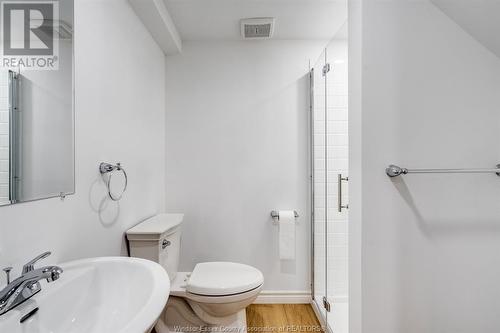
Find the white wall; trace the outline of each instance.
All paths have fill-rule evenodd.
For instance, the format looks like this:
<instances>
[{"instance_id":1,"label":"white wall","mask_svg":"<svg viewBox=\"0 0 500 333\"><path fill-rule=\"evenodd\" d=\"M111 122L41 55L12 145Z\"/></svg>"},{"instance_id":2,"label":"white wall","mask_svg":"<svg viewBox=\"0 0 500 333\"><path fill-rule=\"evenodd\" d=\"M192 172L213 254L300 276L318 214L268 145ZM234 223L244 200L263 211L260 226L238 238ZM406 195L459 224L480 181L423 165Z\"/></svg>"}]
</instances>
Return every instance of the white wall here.
<instances>
[{"instance_id":1,"label":"white wall","mask_svg":"<svg viewBox=\"0 0 500 333\"><path fill-rule=\"evenodd\" d=\"M229 260L253 265L264 272L265 290L310 291L310 222L308 166L308 59L316 59L325 43L317 41L265 41L261 42L188 42L183 45L183 54L167 57L167 156L167 211L186 213L180 270L190 270L197 262L211 260ZM296 209L302 217L298 218L295 262L280 262L278 254L278 227L271 222L270 213L272 209Z\"/></svg>"},{"instance_id":2,"label":"white wall","mask_svg":"<svg viewBox=\"0 0 500 333\"><path fill-rule=\"evenodd\" d=\"M362 277L362 332L372 333L469 332L486 333L498 331L500 324L500 267L497 263L500 250L500 181L496 175L409 175L391 181L383 171L390 162L407 167L494 167L498 162L499 154L496 145L499 139L500 60L464 31L428 1L379 1L365 0L359 8L359 1L354 1L351 19L360 24L362 31L351 34L350 64L360 66L352 72L354 80L350 88L351 101L361 101L350 106L355 122L349 133L355 138L350 146L352 156L358 161L362 152L361 169L351 168L351 212L350 231L362 229L361 261ZM354 259L351 271L359 272ZM351 290L358 291L356 284Z\"/></svg>"},{"instance_id":3,"label":"white wall","mask_svg":"<svg viewBox=\"0 0 500 333\"><path fill-rule=\"evenodd\" d=\"M487 48L498 56L500 56L500 40L496 34L500 29L500 21L498 15L500 11L500 2L496 1L446 0L430 0L434 4L472 36Z\"/></svg>"},{"instance_id":4,"label":"white wall","mask_svg":"<svg viewBox=\"0 0 500 333\"><path fill-rule=\"evenodd\" d=\"M57 262L84 257L126 254L123 233L126 229L143 219L163 210L165 199L164 195L165 87L164 55L128 5L127 0L76 0L75 7L76 124L76 195L67 197L65 201L51 199L0 208L0 266L14 265L18 271L20 265L44 250L53 250L53 256L44 262ZM105 200L105 191L98 173L98 165L101 161L122 162L129 175L129 188L119 204Z\"/></svg>"},{"instance_id":5,"label":"white wall","mask_svg":"<svg viewBox=\"0 0 500 333\"><path fill-rule=\"evenodd\" d=\"M349 295L348 325L350 333L362 333L362 290L361 286L362 270L361 260L362 244L362 179L362 123L361 94L362 72L363 68L362 61L362 0L348 0L348 81L349 129L349 214L348 257Z\"/></svg>"}]
</instances>

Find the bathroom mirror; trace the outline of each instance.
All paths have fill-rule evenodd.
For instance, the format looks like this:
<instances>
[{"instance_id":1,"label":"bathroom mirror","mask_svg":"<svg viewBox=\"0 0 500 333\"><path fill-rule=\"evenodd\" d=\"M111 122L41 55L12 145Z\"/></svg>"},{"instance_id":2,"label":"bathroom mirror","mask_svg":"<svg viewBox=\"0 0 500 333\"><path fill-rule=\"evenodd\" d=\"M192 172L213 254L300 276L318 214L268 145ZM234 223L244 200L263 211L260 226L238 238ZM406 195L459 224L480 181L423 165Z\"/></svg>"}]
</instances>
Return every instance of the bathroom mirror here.
<instances>
[{"instance_id":1,"label":"bathroom mirror","mask_svg":"<svg viewBox=\"0 0 500 333\"><path fill-rule=\"evenodd\" d=\"M0 65L0 205L5 205L72 194L75 190L74 153L74 121L73 18L74 0L60 0L56 1L6 1L0 3L2 13L0 22L2 51Z\"/></svg>"}]
</instances>

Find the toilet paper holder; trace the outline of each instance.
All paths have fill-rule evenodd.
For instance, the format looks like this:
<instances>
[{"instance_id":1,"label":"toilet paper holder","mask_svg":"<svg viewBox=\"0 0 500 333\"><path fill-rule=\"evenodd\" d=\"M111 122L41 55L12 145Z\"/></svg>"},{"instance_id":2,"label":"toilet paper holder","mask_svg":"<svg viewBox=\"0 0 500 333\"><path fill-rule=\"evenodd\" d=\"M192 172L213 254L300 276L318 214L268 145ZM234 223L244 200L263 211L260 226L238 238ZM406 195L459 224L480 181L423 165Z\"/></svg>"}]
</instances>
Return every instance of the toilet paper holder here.
<instances>
[{"instance_id":1,"label":"toilet paper holder","mask_svg":"<svg viewBox=\"0 0 500 333\"><path fill-rule=\"evenodd\" d=\"M279 211L274 210L272 211L271 212L271 217L276 220L276 219L279 220ZM296 219L297 217L298 219L299 215L296 210L294 210L294 215Z\"/></svg>"}]
</instances>

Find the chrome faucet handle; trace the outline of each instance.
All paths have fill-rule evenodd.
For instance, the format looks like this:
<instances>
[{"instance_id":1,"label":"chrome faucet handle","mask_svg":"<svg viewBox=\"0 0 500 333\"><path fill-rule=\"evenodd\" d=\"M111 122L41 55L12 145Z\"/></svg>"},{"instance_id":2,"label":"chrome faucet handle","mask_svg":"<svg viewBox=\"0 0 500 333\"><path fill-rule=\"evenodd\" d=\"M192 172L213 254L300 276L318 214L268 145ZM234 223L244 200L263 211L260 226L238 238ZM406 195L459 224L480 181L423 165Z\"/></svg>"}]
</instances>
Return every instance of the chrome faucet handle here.
<instances>
[{"instance_id":1,"label":"chrome faucet handle","mask_svg":"<svg viewBox=\"0 0 500 333\"><path fill-rule=\"evenodd\" d=\"M29 272L34 270L34 264L40 260L45 258L52 254L50 253L52 252L48 251L41 254L30 261L23 266L22 273L23 275Z\"/></svg>"},{"instance_id":2,"label":"chrome faucet handle","mask_svg":"<svg viewBox=\"0 0 500 333\"><path fill-rule=\"evenodd\" d=\"M7 282L7 286L10 282L10 273L13 268L14 267L7 267L3 268L4 273L5 271Z\"/></svg>"}]
</instances>

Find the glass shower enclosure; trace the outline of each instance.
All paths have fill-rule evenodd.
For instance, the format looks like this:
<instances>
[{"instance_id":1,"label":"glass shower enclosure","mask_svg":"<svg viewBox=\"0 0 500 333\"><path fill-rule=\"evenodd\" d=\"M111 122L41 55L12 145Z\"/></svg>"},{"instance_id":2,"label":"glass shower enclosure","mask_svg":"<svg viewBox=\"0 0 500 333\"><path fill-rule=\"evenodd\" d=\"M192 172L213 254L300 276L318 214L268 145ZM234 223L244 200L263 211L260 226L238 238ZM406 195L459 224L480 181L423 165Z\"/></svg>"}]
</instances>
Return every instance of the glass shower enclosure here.
<instances>
[{"instance_id":1,"label":"glass shower enclosure","mask_svg":"<svg viewBox=\"0 0 500 333\"><path fill-rule=\"evenodd\" d=\"M313 272L312 285L313 307L323 324L332 333L348 333L348 169L348 94L347 39L333 39L310 71L311 93L311 133L312 205L313 209L312 220L312 264Z\"/></svg>"}]
</instances>

